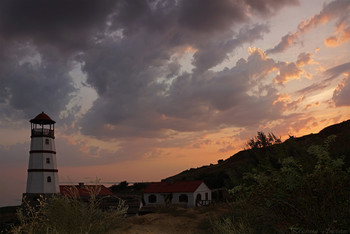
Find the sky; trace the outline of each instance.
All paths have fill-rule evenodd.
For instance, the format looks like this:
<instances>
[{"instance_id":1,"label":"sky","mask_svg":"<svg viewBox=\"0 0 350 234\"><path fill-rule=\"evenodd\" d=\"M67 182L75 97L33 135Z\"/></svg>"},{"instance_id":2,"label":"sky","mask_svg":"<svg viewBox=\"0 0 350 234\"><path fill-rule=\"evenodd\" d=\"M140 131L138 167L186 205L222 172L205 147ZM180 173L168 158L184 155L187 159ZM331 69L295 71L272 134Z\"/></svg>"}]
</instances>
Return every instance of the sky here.
<instances>
[{"instance_id":1,"label":"sky","mask_svg":"<svg viewBox=\"0 0 350 234\"><path fill-rule=\"evenodd\" d=\"M55 121L55 137L60 184L98 181L103 183L127 180L131 182L158 181L187 169L216 163L220 159L225 159L245 148L245 143L259 131L272 132L283 139L316 133L326 126L350 119L350 0L145 0L1 0L0 5L0 183L1 187L0 206L20 204L21 196L25 192L30 145L30 120L43 111Z\"/></svg>"}]
</instances>

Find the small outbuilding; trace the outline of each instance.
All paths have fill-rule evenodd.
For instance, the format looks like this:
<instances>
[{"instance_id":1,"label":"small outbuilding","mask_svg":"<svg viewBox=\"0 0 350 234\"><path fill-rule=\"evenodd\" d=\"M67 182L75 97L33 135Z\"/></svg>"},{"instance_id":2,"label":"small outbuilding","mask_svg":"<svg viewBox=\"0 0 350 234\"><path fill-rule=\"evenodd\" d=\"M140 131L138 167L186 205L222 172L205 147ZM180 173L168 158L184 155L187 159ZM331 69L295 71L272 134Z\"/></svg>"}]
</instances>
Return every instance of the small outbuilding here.
<instances>
[{"instance_id":1,"label":"small outbuilding","mask_svg":"<svg viewBox=\"0 0 350 234\"><path fill-rule=\"evenodd\" d=\"M202 181L177 181L175 182L156 182L149 184L147 188L143 192L143 198L146 205L158 205L171 204L182 205L186 207L193 207L198 206L209 205L212 199L211 196L211 191L209 187Z\"/></svg>"}]
</instances>

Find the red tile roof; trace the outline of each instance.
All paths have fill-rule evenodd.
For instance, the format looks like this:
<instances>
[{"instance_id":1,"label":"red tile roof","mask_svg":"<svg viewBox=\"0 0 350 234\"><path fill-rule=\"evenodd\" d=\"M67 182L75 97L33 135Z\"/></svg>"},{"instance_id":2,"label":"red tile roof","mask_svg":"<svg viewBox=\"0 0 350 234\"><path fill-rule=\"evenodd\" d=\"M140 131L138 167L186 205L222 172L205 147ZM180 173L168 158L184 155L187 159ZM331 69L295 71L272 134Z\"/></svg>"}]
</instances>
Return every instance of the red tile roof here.
<instances>
[{"instance_id":1,"label":"red tile roof","mask_svg":"<svg viewBox=\"0 0 350 234\"><path fill-rule=\"evenodd\" d=\"M146 193L169 193L188 192L193 192L203 183L205 183L202 181L178 181L174 182L156 182L149 184L147 188L142 192Z\"/></svg>"},{"instance_id":2,"label":"red tile roof","mask_svg":"<svg viewBox=\"0 0 350 234\"><path fill-rule=\"evenodd\" d=\"M64 196L71 197L79 195L80 197L83 196L90 196L91 192L93 193L97 193L97 196L101 196L112 195L114 194L107 188L103 185L81 185L83 186L75 185L60 185L60 193Z\"/></svg>"},{"instance_id":3,"label":"red tile roof","mask_svg":"<svg viewBox=\"0 0 350 234\"><path fill-rule=\"evenodd\" d=\"M55 122L55 121L51 119L48 115L43 112L42 112L33 119L30 120L31 123L40 124L54 124Z\"/></svg>"}]
</instances>

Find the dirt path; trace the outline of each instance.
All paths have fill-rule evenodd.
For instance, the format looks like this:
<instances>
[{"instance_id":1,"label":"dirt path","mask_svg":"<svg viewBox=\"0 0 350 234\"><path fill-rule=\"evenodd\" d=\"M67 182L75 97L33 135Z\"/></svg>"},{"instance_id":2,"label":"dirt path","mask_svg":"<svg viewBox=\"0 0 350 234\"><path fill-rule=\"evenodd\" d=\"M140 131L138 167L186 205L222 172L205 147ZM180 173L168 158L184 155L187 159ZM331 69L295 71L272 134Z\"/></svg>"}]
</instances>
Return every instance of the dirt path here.
<instances>
[{"instance_id":1,"label":"dirt path","mask_svg":"<svg viewBox=\"0 0 350 234\"><path fill-rule=\"evenodd\" d=\"M130 217L125 220L123 227L116 229L113 233L130 233L134 234L155 233L164 233L168 234L177 233L182 233L186 234L195 233L211 233L210 224L210 220L228 211L226 207L210 207L190 208L172 208L161 210L157 213L148 214L142 216Z\"/></svg>"}]
</instances>

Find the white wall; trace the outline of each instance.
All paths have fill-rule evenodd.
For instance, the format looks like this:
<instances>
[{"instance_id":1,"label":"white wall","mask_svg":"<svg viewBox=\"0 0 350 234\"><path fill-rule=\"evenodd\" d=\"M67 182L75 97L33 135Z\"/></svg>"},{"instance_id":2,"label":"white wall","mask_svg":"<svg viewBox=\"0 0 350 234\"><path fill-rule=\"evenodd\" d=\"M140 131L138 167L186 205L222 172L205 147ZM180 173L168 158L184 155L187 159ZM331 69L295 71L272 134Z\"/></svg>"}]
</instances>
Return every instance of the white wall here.
<instances>
[{"instance_id":1,"label":"white wall","mask_svg":"<svg viewBox=\"0 0 350 234\"><path fill-rule=\"evenodd\" d=\"M43 171L45 172L36 171L28 172L26 193L60 193L59 187L58 174L57 172L51 172ZM57 169L56 154L48 152L31 152L29 158L28 169L46 169L55 170ZM51 151L55 152L55 142L53 138L47 137L31 137L31 151L38 151L42 150L47 151ZM48 183L47 179L50 175L52 181ZM49 141L47 145L46 143L47 139ZM47 159L49 159L49 163L47 163Z\"/></svg>"},{"instance_id":2,"label":"white wall","mask_svg":"<svg viewBox=\"0 0 350 234\"><path fill-rule=\"evenodd\" d=\"M200 194L201 196L201 200L206 200L210 201L212 200L211 191L203 182L197 189L194 193L194 207L196 204L195 205L197 195Z\"/></svg>"},{"instance_id":3,"label":"white wall","mask_svg":"<svg viewBox=\"0 0 350 234\"><path fill-rule=\"evenodd\" d=\"M158 205L165 204L164 197L162 194L154 193L146 193L143 195L144 199L146 205ZM154 203L150 203L149 200L149 196L152 196L150 195L155 195L156 197L156 202Z\"/></svg>"},{"instance_id":4,"label":"white wall","mask_svg":"<svg viewBox=\"0 0 350 234\"><path fill-rule=\"evenodd\" d=\"M196 198L198 194L201 194L201 200L206 200L206 193L208 198L207 200L211 201L212 198L211 191L203 182L197 189L194 193L172 193L172 204L187 204L179 201L179 197L183 194L187 195L188 197L187 207L192 207L196 206ZM165 204L164 198L167 194L151 193L145 193L143 196L146 205L158 205ZM156 196L156 202L154 203L149 203L149 196L152 195L152 194Z\"/></svg>"}]
</instances>

